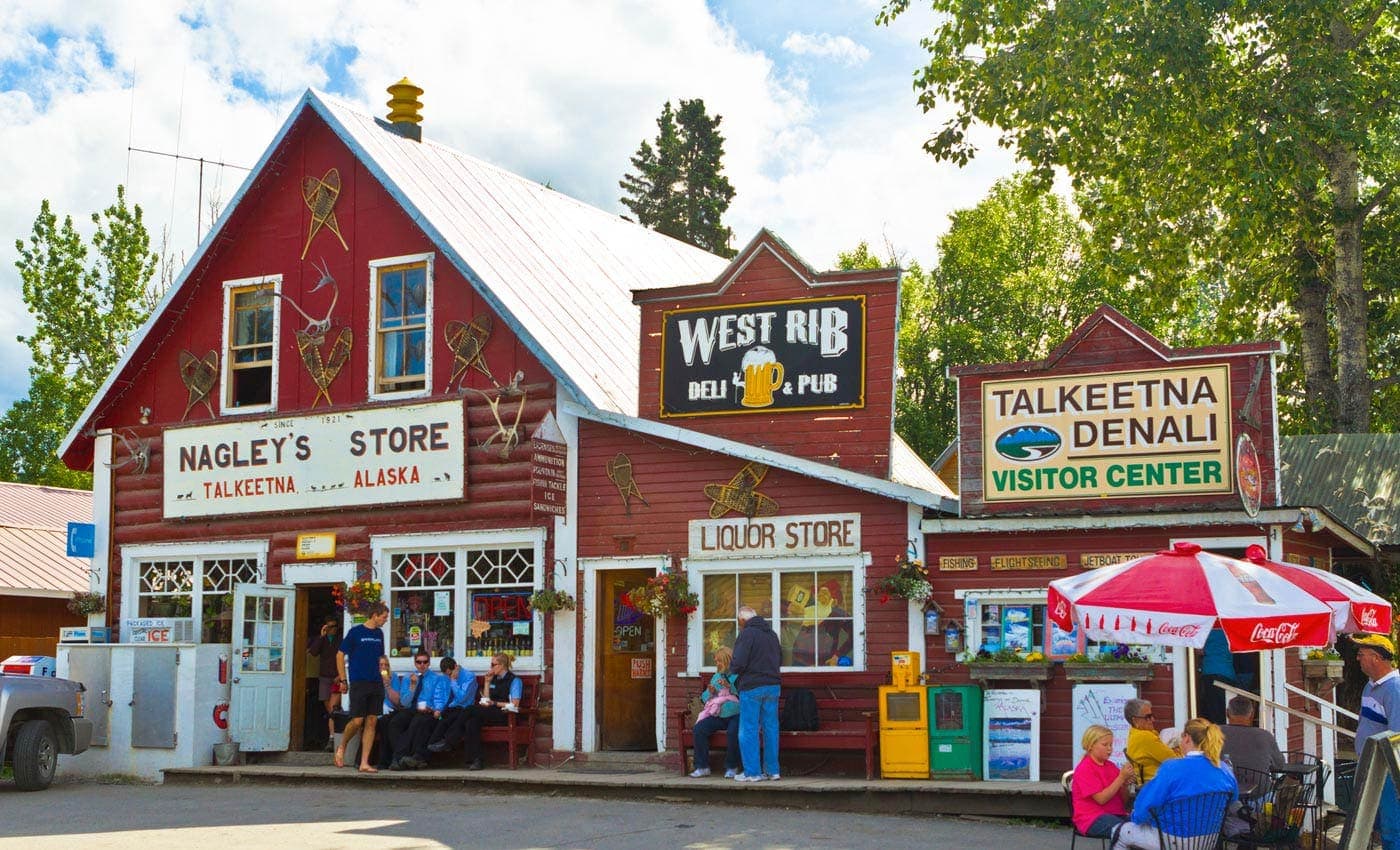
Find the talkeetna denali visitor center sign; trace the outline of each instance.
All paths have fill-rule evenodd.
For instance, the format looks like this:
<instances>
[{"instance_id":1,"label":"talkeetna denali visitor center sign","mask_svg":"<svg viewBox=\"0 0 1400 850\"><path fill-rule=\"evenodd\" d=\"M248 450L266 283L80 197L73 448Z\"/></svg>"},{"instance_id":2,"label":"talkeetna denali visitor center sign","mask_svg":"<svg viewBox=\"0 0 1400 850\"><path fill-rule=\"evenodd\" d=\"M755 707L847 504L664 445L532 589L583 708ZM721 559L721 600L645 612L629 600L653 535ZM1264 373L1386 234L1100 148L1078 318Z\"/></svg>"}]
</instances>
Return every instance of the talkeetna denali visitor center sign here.
<instances>
[{"instance_id":1,"label":"talkeetna denali visitor center sign","mask_svg":"<svg viewBox=\"0 0 1400 850\"><path fill-rule=\"evenodd\" d=\"M982 384L985 502L1181 494L1228 493L1233 487L1232 477L1229 366L1218 365L1052 377L1029 380L989 380Z\"/></svg>"},{"instance_id":2,"label":"talkeetna denali visitor center sign","mask_svg":"<svg viewBox=\"0 0 1400 850\"><path fill-rule=\"evenodd\" d=\"M666 311L662 320L661 417L670 417L760 412L859 408L865 405L866 304L864 296L843 296Z\"/></svg>"}]
</instances>

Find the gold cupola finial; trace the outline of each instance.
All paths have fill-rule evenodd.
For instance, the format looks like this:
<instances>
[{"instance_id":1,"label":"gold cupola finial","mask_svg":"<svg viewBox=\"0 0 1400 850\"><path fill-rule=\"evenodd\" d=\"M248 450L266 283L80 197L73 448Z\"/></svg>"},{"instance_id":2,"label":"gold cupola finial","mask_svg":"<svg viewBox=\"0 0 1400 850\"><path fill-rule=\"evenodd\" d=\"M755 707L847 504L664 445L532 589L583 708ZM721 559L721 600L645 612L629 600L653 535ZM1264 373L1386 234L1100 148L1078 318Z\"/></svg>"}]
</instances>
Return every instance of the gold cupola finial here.
<instances>
[{"instance_id":1,"label":"gold cupola finial","mask_svg":"<svg viewBox=\"0 0 1400 850\"><path fill-rule=\"evenodd\" d=\"M421 142L421 127L422 117L421 113L422 103L418 100L424 90L405 78L386 88L392 98L386 104L390 110L387 117L395 130L406 137Z\"/></svg>"}]
</instances>

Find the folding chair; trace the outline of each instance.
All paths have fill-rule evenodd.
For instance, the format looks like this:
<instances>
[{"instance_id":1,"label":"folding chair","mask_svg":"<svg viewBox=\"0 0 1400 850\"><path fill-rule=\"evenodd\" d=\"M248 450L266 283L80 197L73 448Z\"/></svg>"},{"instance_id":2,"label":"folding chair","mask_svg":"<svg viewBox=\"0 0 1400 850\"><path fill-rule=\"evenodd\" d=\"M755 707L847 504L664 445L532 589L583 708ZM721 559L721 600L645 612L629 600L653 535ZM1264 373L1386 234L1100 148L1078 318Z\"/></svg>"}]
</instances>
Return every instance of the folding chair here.
<instances>
[{"instance_id":1,"label":"folding chair","mask_svg":"<svg viewBox=\"0 0 1400 850\"><path fill-rule=\"evenodd\" d=\"M1083 833L1074 825L1073 814L1072 782L1074 771L1063 772L1061 779L1061 783L1070 817L1070 822L1072 834L1071 850L1075 850L1075 845L1078 838L1083 837L1089 840L1099 840L1101 844L1101 850L1106 850L1108 838L1089 836Z\"/></svg>"},{"instance_id":2,"label":"folding chair","mask_svg":"<svg viewBox=\"0 0 1400 850\"><path fill-rule=\"evenodd\" d=\"M1178 799L1150 809L1149 816L1158 831L1159 846L1164 850L1219 850L1222 840L1221 831L1232 794L1227 791L1215 791Z\"/></svg>"}]
</instances>

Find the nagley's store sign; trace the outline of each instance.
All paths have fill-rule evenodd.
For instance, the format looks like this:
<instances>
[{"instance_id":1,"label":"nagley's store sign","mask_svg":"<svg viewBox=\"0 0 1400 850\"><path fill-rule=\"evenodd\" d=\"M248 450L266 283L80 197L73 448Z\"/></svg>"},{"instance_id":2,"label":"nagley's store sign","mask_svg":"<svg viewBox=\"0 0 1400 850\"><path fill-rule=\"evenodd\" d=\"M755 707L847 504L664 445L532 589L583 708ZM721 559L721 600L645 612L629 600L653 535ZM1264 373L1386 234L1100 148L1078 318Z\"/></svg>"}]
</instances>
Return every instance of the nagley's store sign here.
<instances>
[{"instance_id":1,"label":"nagley's store sign","mask_svg":"<svg viewBox=\"0 0 1400 850\"><path fill-rule=\"evenodd\" d=\"M808 299L669 311L663 314L661 373L661 417L864 407L865 393L865 296Z\"/></svg>"},{"instance_id":2,"label":"nagley's store sign","mask_svg":"<svg viewBox=\"0 0 1400 850\"><path fill-rule=\"evenodd\" d=\"M178 518L458 499L464 497L464 427L462 402L442 402L301 417L243 421L216 425L166 430L164 442L164 517Z\"/></svg>"},{"instance_id":3,"label":"nagley's store sign","mask_svg":"<svg viewBox=\"0 0 1400 850\"><path fill-rule=\"evenodd\" d=\"M1223 493L1232 491L1229 373L1226 364L1200 367L1067 376L1032 380L988 381L982 384L983 424L983 482L986 502Z\"/></svg>"}]
</instances>

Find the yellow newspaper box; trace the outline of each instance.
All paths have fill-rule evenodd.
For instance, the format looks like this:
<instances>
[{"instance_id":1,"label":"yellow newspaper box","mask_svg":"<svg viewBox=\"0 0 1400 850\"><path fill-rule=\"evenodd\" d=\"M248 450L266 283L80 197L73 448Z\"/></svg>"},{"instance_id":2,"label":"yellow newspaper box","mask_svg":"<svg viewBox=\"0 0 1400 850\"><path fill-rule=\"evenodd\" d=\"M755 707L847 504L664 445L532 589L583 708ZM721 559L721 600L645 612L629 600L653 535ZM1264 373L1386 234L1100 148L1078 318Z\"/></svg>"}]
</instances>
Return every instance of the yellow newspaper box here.
<instances>
[{"instance_id":1,"label":"yellow newspaper box","mask_svg":"<svg viewBox=\"0 0 1400 850\"><path fill-rule=\"evenodd\" d=\"M919 685L920 654L915 651L897 651L892 653L892 685L879 688L881 776L885 778L929 778L930 764L927 688Z\"/></svg>"}]
</instances>

